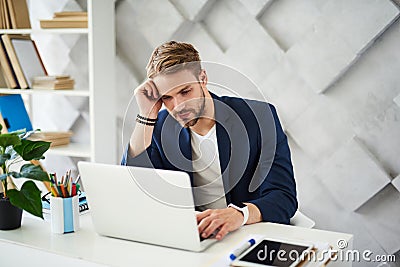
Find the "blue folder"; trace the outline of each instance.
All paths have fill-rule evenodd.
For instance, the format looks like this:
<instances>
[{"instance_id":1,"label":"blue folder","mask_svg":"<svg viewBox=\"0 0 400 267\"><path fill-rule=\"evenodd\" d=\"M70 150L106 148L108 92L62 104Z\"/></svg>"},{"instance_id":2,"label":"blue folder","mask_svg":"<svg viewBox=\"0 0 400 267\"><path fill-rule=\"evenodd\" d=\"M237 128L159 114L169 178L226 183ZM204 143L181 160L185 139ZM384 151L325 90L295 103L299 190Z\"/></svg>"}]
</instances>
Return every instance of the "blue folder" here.
<instances>
[{"instance_id":1,"label":"blue folder","mask_svg":"<svg viewBox=\"0 0 400 267\"><path fill-rule=\"evenodd\" d=\"M18 93L14 95L6 95L0 96L0 112L3 118L8 131L10 132L22 129L29 131L33 130L31 122L22 98Z\"/></svg>"}]
</instances>

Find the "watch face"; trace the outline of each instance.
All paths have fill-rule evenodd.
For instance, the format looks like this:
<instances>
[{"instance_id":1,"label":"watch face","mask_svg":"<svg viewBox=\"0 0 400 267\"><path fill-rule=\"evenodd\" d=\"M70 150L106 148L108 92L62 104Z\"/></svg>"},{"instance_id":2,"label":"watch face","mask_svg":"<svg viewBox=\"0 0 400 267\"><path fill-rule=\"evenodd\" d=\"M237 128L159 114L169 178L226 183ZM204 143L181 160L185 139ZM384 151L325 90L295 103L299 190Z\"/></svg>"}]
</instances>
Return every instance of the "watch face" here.
<instances>
[{"instance_id":1,"label":"watch face","mask_svg":"<svg viewBox=\"0 0 400 267\"><path fill-rule=\"evenodd\" d=\"M231 203L240 208L244 208L248 206L241 202L233 202Z\"/></svg>"}]
</instances>

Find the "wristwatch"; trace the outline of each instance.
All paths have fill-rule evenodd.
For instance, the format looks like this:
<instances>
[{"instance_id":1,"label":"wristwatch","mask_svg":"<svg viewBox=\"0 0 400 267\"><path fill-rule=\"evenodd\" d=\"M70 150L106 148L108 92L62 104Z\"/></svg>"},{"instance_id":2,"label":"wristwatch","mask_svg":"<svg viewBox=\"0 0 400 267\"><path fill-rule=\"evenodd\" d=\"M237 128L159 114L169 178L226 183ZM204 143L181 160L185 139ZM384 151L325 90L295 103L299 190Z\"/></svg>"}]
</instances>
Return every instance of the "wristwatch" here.
<instances>
[{"instance_id":1,"label":"wristwatch","mask_svg":"<svg viewBox=\"0 0 400 267\"><path fill-rule=\"evenodd\" d=\"M228 207L233 208L239 211L243 214L244 217L243 222L241 226L245 225L248 220L249 216L249 212L248 207L247 205L241 202L237 202L239 203L230 203L228 206Z\"/></svg>"}]
</instances>

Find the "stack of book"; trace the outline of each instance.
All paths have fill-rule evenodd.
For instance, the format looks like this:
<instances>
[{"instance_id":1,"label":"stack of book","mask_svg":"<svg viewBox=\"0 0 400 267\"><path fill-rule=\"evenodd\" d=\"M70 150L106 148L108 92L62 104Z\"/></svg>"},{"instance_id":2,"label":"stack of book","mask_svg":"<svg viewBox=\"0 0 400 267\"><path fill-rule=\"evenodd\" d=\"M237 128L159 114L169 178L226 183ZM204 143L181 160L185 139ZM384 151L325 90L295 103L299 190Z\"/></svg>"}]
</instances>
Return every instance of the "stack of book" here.
<instances>
[{"instance_id":1,"label":"stack of book","mask_svg":"<svg viewBox=\"0 0 400 267\"><path fill-rule=\"evenodd\" d=\"M32 88L35 89L56 89L54 90L63 89L73 89L74 87L74 79L67 75L61 75L57 76L38 76L33 78Z\"/></svg>"},{"instance_id":2,"label":"stack of book","mask_svg":"<svg viewBox=\"0 0 400 267\"><path fill-rule=\"evenodd\" d=\"M47 20L40 20L40 24L41 28L87 28L88 26L88 19L87 12L57 12L55 13L54 14L53 19Z\"/></svg>"},{"instance_id":3,"label":"stack of book","mask_svg":"<svg viewBox=\"0 0 400 267\"><path fill-rule=\"evenodd\" d=\"M56 131L52 132L48 131L49 132L37 132L30 135L28 139L34 141L44 141L51 142L51 147L66 145L70 143L70 137L74 134L70 131L64 132L60 132Z\"/></svg>"},{"instance_id":4,"label":"stack of book","mask_svg":"<svg viewBox=\"0 0 400 267\"><path fill-rule=\"evenodd\" d=\"M26 0L0 0L0 29L12 29L31 28L28 9Z\"/></svg>"}]
</instances>

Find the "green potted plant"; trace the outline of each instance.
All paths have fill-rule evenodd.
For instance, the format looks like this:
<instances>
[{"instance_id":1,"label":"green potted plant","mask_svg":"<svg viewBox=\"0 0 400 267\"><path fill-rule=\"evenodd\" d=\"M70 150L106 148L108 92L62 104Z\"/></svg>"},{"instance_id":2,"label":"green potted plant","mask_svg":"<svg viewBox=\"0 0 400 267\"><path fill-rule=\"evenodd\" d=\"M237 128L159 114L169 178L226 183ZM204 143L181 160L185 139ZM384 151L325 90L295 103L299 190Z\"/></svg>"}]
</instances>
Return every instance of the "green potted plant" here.
<instances>
[{"instance_id":1,"label":"green potted plant","mask_svg":"<svg viewBox=\"0 0 400 267\"><path fill-rule=\"evenodd\" d=\"M43 218L41 196L41 192L32 180L42 181L49 181L47 172L43 171L41 167L30 163L31 160L39 160L44 158L43 155L50 147L50 142L40 141L31 141L26 139L26 130L21 130L12 132L0 134L0 177L2 193L0 195L0 230L9 230L21 227L22 209L36 216ZM28 180L23 183L20 189L16 187L13 179L19 178L27 178ZM12 166L25 161L29 162L22 165L19 171L13 170ZM0 133L3 127L0 124Z\"/></svg>"}]
</instances>

